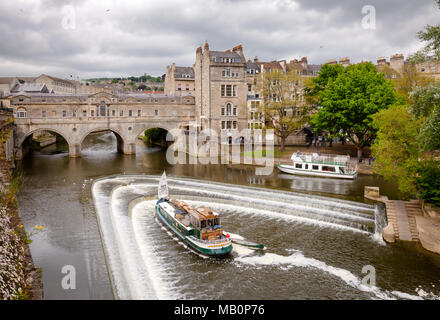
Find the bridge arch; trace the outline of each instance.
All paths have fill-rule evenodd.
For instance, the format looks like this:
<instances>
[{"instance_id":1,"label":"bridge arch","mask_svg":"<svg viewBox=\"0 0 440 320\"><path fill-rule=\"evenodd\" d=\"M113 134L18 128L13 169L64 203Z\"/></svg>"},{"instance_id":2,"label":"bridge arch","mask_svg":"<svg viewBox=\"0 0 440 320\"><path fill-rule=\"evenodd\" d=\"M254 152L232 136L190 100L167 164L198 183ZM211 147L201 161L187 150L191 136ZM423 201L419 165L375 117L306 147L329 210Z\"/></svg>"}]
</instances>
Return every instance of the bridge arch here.
<instances>
[{"instance_id":1,"label":"bridge arch","mask_svg":"<svg viewBox=\"0 0 440 320\"><path fill-rule=\"evenodd\" d=\"M64 132L60 130L49 127L40 127L42 128L37 128L26 132L21 135L18 136L16 155L15 156L16 160L20 160L21 159L30 151L29 148L29 144L28 146L24 145L25 141L35 133L41 131L53 132L59 135L64 138L64 139L68 145L69 149L69 154L73 145L72 141L70 141L69 136L69 135Z\"/></svg>"},{"instance_id":2,"label":"bridge arch","mask_svg":"<svg viewBox=\"0 0 440 320\"><path fill-rule=\"evenodd\" d=\"M103 131L109 131L113 133L116 137L117 141L117 151L120 153L129 153L127 149L127 140L120 130L114 128L102 127L97 127L87 131L83 134L82 135L80 139L78 144L81 152L83 142L87 137L88 136L93 133Z\"/></svg>"},{"instance_id":3,"label":"bridge arch","mask_svg":"<svg viewBox=\"0 0 440 320\"><path fill-rule=\"evenodd\" d=\"M144 135L144 132L151 129L158 129L163 130L164 134L162 138L162 144L161 142L162 147L165 147L173 143L172 141L167 141L166 138L168 137L168 133L172 137L174 141L174 137L172 131L175 128L170 128L166 126L159 124L155 125L157 124L152 123L152 124L143 125L138 127L136 131L134 131L134 138L137 139L142 135Z\"/></svg>"}]
</instances>

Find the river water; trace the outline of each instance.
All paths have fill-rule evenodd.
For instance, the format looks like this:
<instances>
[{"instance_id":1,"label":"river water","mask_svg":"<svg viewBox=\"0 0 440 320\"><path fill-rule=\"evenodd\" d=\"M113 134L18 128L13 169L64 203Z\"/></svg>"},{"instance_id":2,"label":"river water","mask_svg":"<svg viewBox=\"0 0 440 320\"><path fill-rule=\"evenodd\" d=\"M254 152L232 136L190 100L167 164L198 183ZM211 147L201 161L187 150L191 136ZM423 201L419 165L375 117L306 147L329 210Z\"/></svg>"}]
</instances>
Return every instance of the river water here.
<instances>
[{"instance_id":1,"label":"river water","mask_svg":"<svg viewBox=\"0 0 440 320\"><path fill-rule=\"evenodd\" d=\"M34 233L31 251L36 265L43 268L44 295L46 299L287 299L363 299L438 298L440 294L440 259L417 248L387 245L381 241L374 221L380 221L380 210L362 198L364 185L381 186L381 192L392 198L398 197L393 184L372 176L361 176L355 181L297 177L275 173L268 177L256 176L254 167L217 165L169 165L162 150L158 148L148 148L139 143L136 156L126 156L116 153L116 139L112 133L89 135L83 144L82 158L70 159L66 152L57 152L49 148L24 159L21 164L24 185L19 195L20 211L27 230L31 230L36 225L43 225L45 230ZM157 179L164 169L168 174L171 195L195 206L209 206L222 213L224 228L233 236L265 244L267 248L261 253L235 245L231 257L220 260L202 257L187 249L158 223L153 215ZM62 268L67 265L75 267L75 289L64 289ZM375 286L369 286L362 282L363 277L372 275L372 267L375 274Z\"/></svg>"}]
</instances>

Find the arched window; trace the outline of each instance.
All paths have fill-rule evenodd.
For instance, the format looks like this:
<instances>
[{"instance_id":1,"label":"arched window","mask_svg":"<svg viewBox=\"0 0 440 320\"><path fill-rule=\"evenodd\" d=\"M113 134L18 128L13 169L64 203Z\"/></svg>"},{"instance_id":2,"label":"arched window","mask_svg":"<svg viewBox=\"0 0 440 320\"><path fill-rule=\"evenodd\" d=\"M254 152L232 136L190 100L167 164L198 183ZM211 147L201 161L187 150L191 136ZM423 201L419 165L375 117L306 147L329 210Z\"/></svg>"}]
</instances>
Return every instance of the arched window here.
<instances>
[{"instance_id":1,"label":"arched window","mask_svg":"<svg viewBox=\"0 0 440 320\"><path fill-rule=\"evenodd\" d=\"M22 107L17 109L17 113L16 114L17 118L26 118L27 116L27 112L25 108Z\"/></svg>"},{"instance_id":2,"label":"arched window","mask_svg":"<svg viewBox=\"0 0 440 320\"><path fill-rule=\"evenodd\" d=\"M102 101L98 108L97 112L97 116L101 116L103 117L107 115L108 115L106 109L107 111L107 106L105 102L106 101Z\"/></svg>"},{"instance_id":3,"label":"arched window","mask_svg":"<svg viewBox=\"0 0 440 320\"><path fill-rule=\"evenodd\" d=\"M226 106L226 115L228 115L228 116L232 115L232 103L227 103Z\"/></svg>"}]
</instances>

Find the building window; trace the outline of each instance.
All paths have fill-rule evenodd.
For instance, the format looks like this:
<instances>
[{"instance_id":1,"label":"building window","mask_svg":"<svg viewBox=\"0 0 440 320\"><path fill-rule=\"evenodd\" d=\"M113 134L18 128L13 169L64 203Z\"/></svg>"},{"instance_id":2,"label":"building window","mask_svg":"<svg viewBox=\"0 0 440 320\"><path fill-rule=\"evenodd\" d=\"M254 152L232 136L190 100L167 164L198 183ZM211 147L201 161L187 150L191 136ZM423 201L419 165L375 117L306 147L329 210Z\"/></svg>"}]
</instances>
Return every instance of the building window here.
<instances>
[{"instance_id":1,"label":"building window","mask_svg":"<svg viewBox=\"0 0 440 320\"><path fill-rule=\"evenodd\" d=\"M72 113L72 117L76 117L76 113L77 114L75 109Z\"/></svg>"},{"instance_id":2,"label":"building window","mask_svg":"<svg viewBox=\"0 0 440 320\"><path fill-rule=\"evenodd\" d=\"M189 84L186 84L186 91L189 91L190 87L189 89Z\"/></svg>"},{"instance_id":3,"label":"building window","mask_svg":"<svg viewBox=\"0 0 440 320\"><path fill-rule=\"evenodd\" d=\"M102 101L100 106L99 107L97 111L97 115L100 116L106 116L106 105L104 101Z\"/></svg>"},{"instance_id":4,"label":"building window","mask_svg":"<svg viewBox=\"0 0 440 320\"><path fill-rule=\"evenodd\" d=\"M226 106L226 115L230 116L232 113L232 105L231 103L227 103Z\"/></svg>"},{"instance_id":5,"label":"building window","mask_svg":"<svg viewBox=\"0 0 440 320\"><path fill-rule=\"evenodd\" d=\"M237 129L237 121L233 121L233 129Z\"/></svg>"},{"instance_id":6,"label":"building window","mask_svg":"<svg viewBox=\"0 0 440 320\"><path fill-rule=\"evenodd\" d=\"M248 90L249 92L252 91L252 84L248 84Z\"/></svg>"},{"instance_id":7,"label":"building window","mask_svg":"<svg viewBox=\"0 0 440 320\"><path fill-rule=\"evenodd\" d=\"M66 117L67 115L67 113L64 109L62 112L62 117Z\"/></svg>"},{"instance_id":8,"label":"building window","mask_svg":"<svg viewBox=\"0 0 440 320\"><path fill-rule=\"evenodd\" d=\"M227 129L231 129L232 121L227 121Z\"/></svg>"},{"instance_id":9,"label":"building window","mask_svg":"<svg viewBox=\"0 0 440 320\"><path fill-rule=\"evenodd\" d=\"M221 121L222 130L223 129L225 129L225 121Z\"/></svg>"},{"instance_id":10,"label":"building window","mask_svg":"<svg viewBox=\"0 0 440 320\"><path fill-rule=\"evenodd\" d=\"M236 116L237 114L237 109L235 106L233 109L233 115Z\"/></svg>"},{"instance_id":11,"label":"building window","mask_svg":"<svg viewBox=\"0 0 440 320\"><path fill-rule=\"evenodd\" d=\"M181 85L182 84L178 84L178 89L176 90L181 91L182 90Z\"/></svg>"},{"instance_id":12,"label":"building window","mask_svg":"<svg viewBox=\"0 0 440 320\"><path fill-rule=\"evenodd\" d=\"M237 85L221 85L221 96L224 97L235 97L237 94Z\"/></svg>"},{"instance_id":13,"label":"building window","mask_svg":"<svg viewBox=\"0 0 440 320\"><path fill-rule=\"evenodd\" d=\"M44 109L42 112L42 117L46 118L44 117L46 117L46 112Z\"/></svg>"},{"instance_id":14,"label":"building window","mask_svg":"<svg viewBox=\"0 0 440 320\"><path fill-rule=\"evenodd\" d=\"M142 113L142 111L140 110L138 110L138 117L141 117Z\"/></svg>"},{"instance_id":15,"label":"building window","mask_svg":"<svg viewBox=\"0 0 440 320\"><path fill-rule=\"evenodd\" d=\"M116 111L114 110L112 110L112 116L114 117L116 113Z\"/></svg>"},{"instance_id":16,"label":"building window","mask_svg":"<svg viewBox=\"0 0 440 320\"><path fill-rule=\"evenodd\" d=\"M94 117L94 110L91 110L91 117Z\"/></svg>"},{"instance_id":17,"label":"building window","mask_svg":"<svg viewBox=\"0 0 440 320\"><path fill-rule=\"evenodd\" d=\"M131 117L132 117L132 110L129 110L129 112L128 116Z\"/></svg>"},{"instance_id":18,"label":"building window","mask_svg":"<svg viewBox=\"0 0 440 320\"><path fill-rule=\"evenodd\" d=\"M158 110L155 110L155 111L154 115L157 116L158 114Z\"/></svg>"},{"instance_id":19,"label":"building window","mask_svg":"<svg viewBox=\"0 0 440 320\"><path fill-rule=\"evenodd\" d=\"M27 116L27 112L26 109L22 108L20 109L18 109L17 112L17 118L25 118Z\"/></svg>"},{"instance_id":20,"label":"building window","mask_svg":"<svg viewBox=\"0 0 440 320\"><path fill-rule=\"evenodd\" d=\"M225 114L225 109L223 106L221 109L221 115L224 116Z\"/></svg>"},{"instance_id":21,"label":"building window","mask_svg":"<svg viewBox=\"0 0 440 320\"><path fill-rule=\"evenodd\" d=\"M83 117L87 117L87 111L85 110L83 110Z\"/></svg>"},{"instance_id":22,"label":"building window","mask_svg":"<svg viewBox=\"0 0 440 320\"><path fill-rule=\"evenodd\" d=\"M230 77L231 75L230 69L226 69L222 71L222 76L225 77Z\"/></svg>"},{"instance_id":23,"label":"building window","mask_svg":"<svg viewBox=\"0 0 440 320\"><path fill-rule=\"evenodd\" d=\"M123 117L124 113L123 110L120 110L120 117Z\"/></svg>"}]
</instances>

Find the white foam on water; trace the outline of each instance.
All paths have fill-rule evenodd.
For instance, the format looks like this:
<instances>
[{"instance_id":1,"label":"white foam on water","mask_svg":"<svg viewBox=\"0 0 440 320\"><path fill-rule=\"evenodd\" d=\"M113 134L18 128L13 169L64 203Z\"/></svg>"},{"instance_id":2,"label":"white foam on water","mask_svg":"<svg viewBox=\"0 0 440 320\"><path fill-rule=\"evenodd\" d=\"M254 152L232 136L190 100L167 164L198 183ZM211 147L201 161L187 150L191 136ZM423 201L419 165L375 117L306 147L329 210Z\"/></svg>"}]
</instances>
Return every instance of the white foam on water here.
<instances>
[{"instance_id":1,"label":"white foam on water","mask_svg":"<svg viewBox=\"0 0 440 320\"><path fill-rule=\"evenodd\" d=\"M163 268L161 266L161 262L158 256L158 254L151 238L154 229L152 225L157 223L153 217L153 213L155 209L156 200L150 200L148 201L143 201L135 205L132 210L132 214L133 228L136 240L145 265L148 270L149 277L149 281L152 285L152 288L159 299L176 299L181 298L171 286L169 281L165 281L166 275Z\"/></svg>"},{"instance_id":2,"label":"white foam on water","mask_svg":"<svg viewBox=\"0 0 440 320\"><path fill-rule=\"evenodd\" d=\"M113 228L120 254L122 267L126 278L128 278L128 282L133 299L156 299L158 298L154 289L151 278L153 278L142 259L138 244L134 236L133 227L131 220L127 213L127 209L122 203L126 202L126 189L133 191L133 187L122 186L113 190L111 202L111 211L113 224Z\"/></svg>"},{"instance_id":3,"label":"white foam on water","mask_svg":"<svg viewBox=\"0 0 440 320\"><path fill-rule=\"evenodd\" d=\"M254 215L261 215L273 218L277 218L281 219L285 221L292 222L303 223L325 228L330 228L353 232L358 233L367 234L371 234L367 231L351 227L330 222L317 220L300 216L296 216L277 212L252 208L238 206L238 205L225 204L214 202L210 202L186 200L187 204L193 204L199 206L208 206L216 211L221 212L227 210L233 211L238 213Z\"/></svg>"},{"instance_id":4,"label":"white foam on water","mask_svg":"<svg viewBox=\"0 0 440 320\"><path fill-rule=\"evenodd\" d=\"M333 217L338 218L343 218L354 221L362 221L367 222L372 221L372 217L368 219L361 217L340 212L316 208L309 207L305 205L293 204L284 203L267 199L255 199L252 195L240 196L232 194L226 194L221 192L211 191L205 188L201 189L190 189L197 197L204 197L208 199L213 197L224 198L240 203L246 202L251 203L258 203L262 205L268 205L274 208L287 208L293 210L288 213L281 213L273 211L255 209L246 207L241 207L248 211L271 212L275 216L289 220L288 216L293 218L289 221L300 221L303 223L314 224L323 227L328 227L339 228L342 230L346 230L368 234L371 234L367 231L349 226L342 225L335 222L330 222L319 220L321 216ZM152 189L157 188L157 185L148 183L144 183L131 185L133 192L140 192L135 188ZM171 185L169 185L170 193L179 191L188 193L188 188ZM305 217L298 215L298 211L307 214L313 213L310 217ZM215 205L210 202L209 206L213 207Z\"/></svg>"},{"instance_id":5,"label":"white foam on water","mask_svg":"<svg viewBox=\"0 0 440 320\"><path fill-rule=\"evenodd\" d=\"M128 213L128 201L139 195L151 194L156 188L158 184L148 181L151 177L144 177L126 176L99 180L94 183L92 189L97 214L107 258L111 271L112 279L119 299L173 299L185 297L181 288L176 287L178 280L173 272L167 273L171 266L164 261L150 237L151 233L151 222L157 223L151 216L154 210L155 200L142 201L133 208L131 218ZM273 253L266 253L262 255L250 255L256 251L245 247L234 244L235 262L255 266L277 266L284 269L295 267L315 268L338 278L348 285L364 292L368 292L381 299L401 298L406 299L420 299L424 292L418 292L419 296L415 296L398 291L388 292L363 284L359 278L348 270L331 266L322 261L312 258L305 257L301 251L293 250L291 255L284 256ZM260 215L292 222L310 224L325 228L332 228L359 233L372 234L363 230L341 224L319 220L319 215L314 215L310 218L268 210L256 209L243 206L209 201L209 196L215 196L218 202L226 197L240 203L260 201L265 204L270 200L263 197L255 198L256 192L242 193L238 195L222 192L217 184L191 182L192 186L198 184L201 189L184 186L169 185L171 190L184 191L197 197L207 197L206 201L182 200L188 203L193 203L199 205L207 205L220 212L228 211L240 214ZM302 210L312 210L332 212L331 214L339 214L331 210L312 208L305 205L292 204L292 207ZM342 213L347 218L359 220L360 216L347 213ZM244 239L241 235L230 233L231 237L238 239ZM113 190L110 197L109 186L119 186ZM264 190L260 195L273 193ZM351 206L343 202L343 206ZM274 205L280 202L272 201ZM329 207L334 207L332 202Z\"/></svg>"},{"instance_id":6,"label":"white foam on water","mask_svg":"<svg viewBox=\"0 0 440 320\"><path fill-rule=\"evenodd\" d=\"M363 284L360 278L349 271L344 269L331 266L322 261L312 258L305 257L301 251L295 249L291 249L294 253L288 256L284 256L272 253L267 253L261 256L242 256L235 259L237 262L256 266L260 265L265 266L278 266L286 268L297 267L310 267L315 268L339 278L348 285L361 291L374 294L377 298L389 300L399 298L413 300L423 300L421 296L426 297L430 295L420 289L418 292L419 296L417 296L398 291L394 291L390 292L382 290L375 286L371 286ZM431 298L436 297L431 294Z\"/></svg>"},{"instance_id":7,"label":"white foam on water","mask_svg":"<svg viewBox=\"0 0 440 320\"><path fill-rule=\"evenodd\" d=\"M392 291L391 293L396 296L403 299L412 300L423 300L423 298L419 296L416 296L402 292L398 291Z\"/></svg>"},{"instance_id":8,"label":"white foam on water","mask_svg":"<svg viewBox=\"0 0 440 320\"><path fill-rule=\"evenodd\" d=\"M235 243L233 243L233 252L237 254L239 257L243 257L248 256L256 252L253 250L245 246L242 246Z\"/></svg>"},{"instance_id":9,"label":"white foam on water","mask_svg":"<svg viewBox=\"0 0 440 320\"><path fill-rule=\"evenodd\" d=\"M111 271L110 275L112 280L113 286L115 290L115 295L120 299L128 299L132 298L123 269L121 265L121 260L119 254L118 246L116 238L114 234L112 219L110 212L109 204L110 200L107 191L105 191L105 185L110 181L106 179L97 181L93 184L92 189L93 197L100 229L107 262ZM112 179L112 182L119 183L123 183L126 179Z\"/></svg>"}]
</instances>

